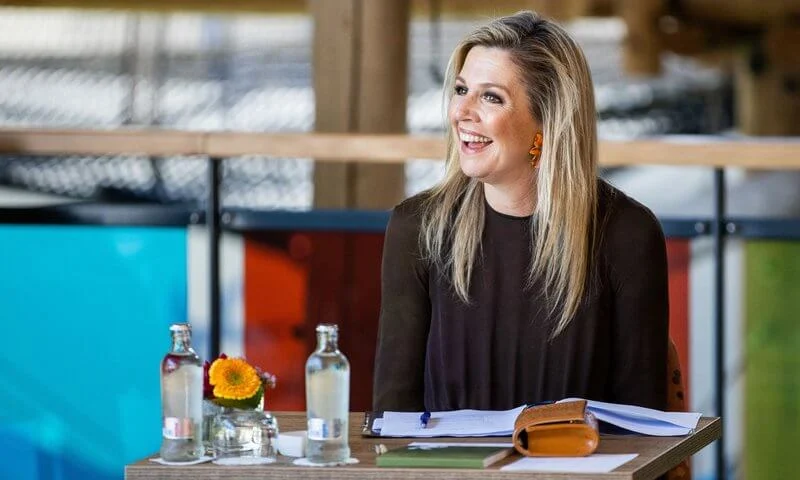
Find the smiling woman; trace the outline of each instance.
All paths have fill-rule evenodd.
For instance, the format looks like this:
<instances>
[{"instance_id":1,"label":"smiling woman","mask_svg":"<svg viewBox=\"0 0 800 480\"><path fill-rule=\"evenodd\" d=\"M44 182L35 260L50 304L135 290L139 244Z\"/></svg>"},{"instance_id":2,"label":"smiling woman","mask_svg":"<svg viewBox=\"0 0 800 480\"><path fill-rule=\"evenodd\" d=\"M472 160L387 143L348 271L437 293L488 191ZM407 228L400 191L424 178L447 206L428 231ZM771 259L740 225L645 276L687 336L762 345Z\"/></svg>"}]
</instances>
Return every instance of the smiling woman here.
<instances>
[{"instance_id":1,"label":"smiling woman","mask_svg":"<svg viewBox=\"0 0 800 480\"><path fill-rule=\"evenodd\" d=\"M560 26L529 11L494 20L470 34L457 46L450 59L445 87L449 125L446 175L441 183L395 207L387 231L383 255L382 300L375 370L373 407L377 410L501 409L573 396L666 409L668 323L666 248L660 225L648 209L597 177L597 126L592 81L585 57L573 39Z\"/></svg>"}]
</instances>

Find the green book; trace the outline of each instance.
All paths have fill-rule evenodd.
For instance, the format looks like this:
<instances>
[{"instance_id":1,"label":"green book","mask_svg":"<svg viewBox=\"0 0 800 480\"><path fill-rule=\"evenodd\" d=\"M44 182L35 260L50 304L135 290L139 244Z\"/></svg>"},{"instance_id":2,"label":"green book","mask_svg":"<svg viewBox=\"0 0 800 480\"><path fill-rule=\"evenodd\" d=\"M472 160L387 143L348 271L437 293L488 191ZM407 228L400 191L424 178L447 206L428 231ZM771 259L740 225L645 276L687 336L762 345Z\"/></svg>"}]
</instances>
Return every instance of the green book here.
<instances>
[{"instance_id":1,"label":"green book","mask_svg":"<svg viewBox=\"0 0 800 480\"><path fill-rule=\"evenodd\" d=\"M484 468L510 455L515 451L512 447L500 446L471 446L464 444L445 444L425 443L423 444L414 444L391 450L376 457L376 464L380 467L407 468L470 468L479 469Z\"/></svg>"}]
</instances>

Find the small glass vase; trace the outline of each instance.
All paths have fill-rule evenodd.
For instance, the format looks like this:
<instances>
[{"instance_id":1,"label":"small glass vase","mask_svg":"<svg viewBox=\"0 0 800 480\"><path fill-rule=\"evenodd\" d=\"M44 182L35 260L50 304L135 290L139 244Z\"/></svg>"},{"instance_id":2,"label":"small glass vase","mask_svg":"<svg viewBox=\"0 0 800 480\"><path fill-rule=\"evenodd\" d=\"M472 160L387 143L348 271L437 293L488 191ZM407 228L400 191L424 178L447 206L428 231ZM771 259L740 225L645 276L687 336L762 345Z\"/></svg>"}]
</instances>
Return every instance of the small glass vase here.
<instances>
[{"instance_id":1,"label":"small glass vase","mask_svg":"<svg viewBox=\"0 0 800 480\"><path fill-rule=\"evenodd\" d=\"M275 463L277 455L277 442L279 431L277 420L271 413L260 410L247 410L225 407L221 407L221 411L213 418L211 429L211 440L214 458L213 463L221 465L253 465Z\"/></svg>"},{"instance_id":2,"label":"small glass vase","mask_svg":"<svg viewBox=\"0 0 800 480\"><path fill-rule=\"evenodd\" d=\"M203 438L204 455L209 456L213 456L212 433L214 419L220 412L221 414L223 408L212 401L204 399L203 402L202 412L203 416L202 430Z\"/></svg>"}]
</instances>

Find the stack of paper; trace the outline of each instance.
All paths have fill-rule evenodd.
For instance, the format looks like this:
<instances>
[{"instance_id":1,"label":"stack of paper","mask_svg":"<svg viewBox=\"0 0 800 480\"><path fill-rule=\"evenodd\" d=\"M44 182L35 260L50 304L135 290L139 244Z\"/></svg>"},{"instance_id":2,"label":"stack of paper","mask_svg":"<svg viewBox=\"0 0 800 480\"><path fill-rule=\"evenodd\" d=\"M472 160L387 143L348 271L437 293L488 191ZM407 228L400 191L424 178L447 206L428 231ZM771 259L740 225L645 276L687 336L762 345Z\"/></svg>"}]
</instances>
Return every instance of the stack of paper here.
<instances>
[{"instance_id":1,"label":"stack of paper","mask_svg":"<svg viewBox=\"0 0 800 480\"><path fill-rule=\"evenodd\" d=\"M440 436L466 437L483 436L508 436L512 434L515 420L524 407L522 406L511 410L499 411L464 410L442 412L432 412L426 427L422 427L420 423L420 412L384 412L381 428L381 436L435 437Z\"/></svg>"},{"instance_id":2,"label":"stack of paper","mask_svg":"<svg viewBox=\"0 0 800 480\"><path fill-rule=\"evenodd\" d=\"M629 431L654 436L681 436L690 434L696 427L701 415L700 413L684 412L668 412L642 407L589 400L587 406L600 422L604 422ZM563 402L577 399L573 398L561 400Z\"/></svg>"},{"instance_id":3,"label":"stack of paper","mask_svg":"<svg viewBox=\"0 0 800 480\"><path fill-rule=\"evenodd\" d=\"M443 412L432 412L426 428L420 424L420 412L384 412L382 422L376 422L373 428L380 431L380 436L419 437L436 437L443 436L462 437L485 436L508 436L512 434L516 418L526 406L521 406L514 409L502 411L463 410ZM680 436L690 434L696 428L701 413L667 412L641 407L588 400L587 408L596 416L598 420L631 432L654 436ZM566 399L561 401L577 400Z\"/></svg>"}]
</instances>

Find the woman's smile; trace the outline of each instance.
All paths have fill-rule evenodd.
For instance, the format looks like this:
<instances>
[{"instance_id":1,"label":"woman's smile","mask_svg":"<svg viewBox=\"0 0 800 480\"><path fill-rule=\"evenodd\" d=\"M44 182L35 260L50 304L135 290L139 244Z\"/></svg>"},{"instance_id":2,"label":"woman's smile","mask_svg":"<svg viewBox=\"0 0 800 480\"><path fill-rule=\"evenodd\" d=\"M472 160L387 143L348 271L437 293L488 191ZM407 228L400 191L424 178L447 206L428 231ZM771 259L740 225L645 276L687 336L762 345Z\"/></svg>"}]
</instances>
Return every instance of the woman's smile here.
<instances>
[{"instance_id":1,"label":"woman's smile","mask_svg":"<svg viewBox=\"0 0 800 480\"><path fill-rule=\"evenodd\" d=\"M459 128L458 132L461 145L461 152L466 155L476 154L481 152L487 148L493 141L489 138L481 135L475 132Z\"/></svg>"}]
</instances>

